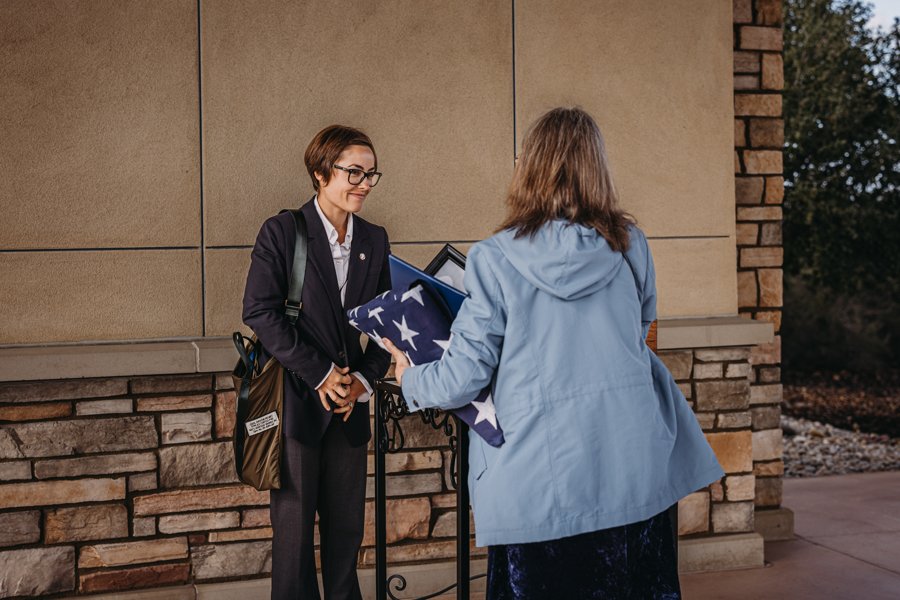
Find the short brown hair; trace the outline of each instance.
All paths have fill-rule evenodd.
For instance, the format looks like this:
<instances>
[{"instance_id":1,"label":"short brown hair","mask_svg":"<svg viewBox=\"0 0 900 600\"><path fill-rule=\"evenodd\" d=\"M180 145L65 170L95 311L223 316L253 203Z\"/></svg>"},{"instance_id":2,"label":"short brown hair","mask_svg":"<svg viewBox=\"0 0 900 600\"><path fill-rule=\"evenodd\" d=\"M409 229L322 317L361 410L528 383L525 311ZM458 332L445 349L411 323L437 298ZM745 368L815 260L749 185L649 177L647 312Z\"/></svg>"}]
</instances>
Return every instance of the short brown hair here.
<instances>
[{"instance_id":1,"label":"short brown hair","mask_svg":"<svg viewBox=\"0 0 900 600\"><path fill-rule=\"evenodd\" d=\"M369 137L362 131L351 127L340 125L330 125L317 133L309 144L305 152L304 161L315 190L319 190L319 183L316 177L316 173L323 177L326 184L330 181L334 164L347 146L356 145L365 146L372 150L375 157L375 165L377 170L377 154Z\"/></svg>"},{"instance_id":2,"label":"short brown hair","mask_svg":"<svg viewBox=\"0 0 900 600\"><path fill-rule=\"evenodd\" d=\"M508 216L498 230L514 229L517 237L532 235L544 224L555 219L564 219L574 224L581 224L595 229L617 251L627 250L629 243L628 226L636 221L621 209L611 175L603 137L594 119L581 108L556 108L546 113L532 125L525 137L507 197Z\"/></svg>"}]
</instances>

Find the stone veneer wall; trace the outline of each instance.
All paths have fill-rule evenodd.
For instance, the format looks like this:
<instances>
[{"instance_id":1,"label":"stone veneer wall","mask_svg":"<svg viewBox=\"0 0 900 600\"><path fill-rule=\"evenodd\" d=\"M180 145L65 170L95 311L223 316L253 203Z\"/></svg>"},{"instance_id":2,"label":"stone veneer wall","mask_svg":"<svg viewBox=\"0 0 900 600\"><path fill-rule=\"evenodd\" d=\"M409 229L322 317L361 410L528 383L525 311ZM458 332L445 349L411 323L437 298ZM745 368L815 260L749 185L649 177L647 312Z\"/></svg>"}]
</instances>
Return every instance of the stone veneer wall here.
<instances>
[{"instance_id":1,"label":"stone veneer wall","mask_svg":"<svg viewBox=\"0 0 900 600\"><path fill-rule=\"evenodd\" d=\"M756 478L754 472L754 434L752 428L750 375L752 371L750 361L751 347L731 347L660 352L660 356L671 372L691 405L702 428L726 475L723 479L679 501L678 518L679 535L689 539L701 536L706 537L754 532L754 503Z\"/></svg>"},{"instance_id":2,"label":"stone veneer wall","mask_svg":"<svg viewBox=\"0 0 900 600\"><path fill-rule=\"evenodd\" d=\"M8 383L0 387L0 598L70 592L87 593L265 576L272 569L268 496L236 482L231 444L235 400L230 378L224 374ZM403 422L406 451L387 456L389 561L394 564L449 559L455 557L455 493L449 485L450 457L445 436L413 417ZM373 454L370 446L366 537L360 555L360 567L373 567ZM484 556L484 550L473 548L473 556Z\"/></svg>"},{"instance_id":3,"label":"stone veneer wall","mask_svg":"<svg viewBox=\"0 0 900 600\"><path fill-rule=\"evenodd\" d=\"M236 483L230 439L233 426L234 394L229 377L220 374L8 383L0 385L0 569L0 598L70 592L84 593L262 577L271 569L271 530L268 513L268 495ZM753 533L755 476L753 459L774 460L781 455L777 444L761 445L757 432L752 432L750 347L668 351L661 354L691 403L727 474L721 481L684 499L679 505L680 533L689 540ZM452 560L455 556L455 495L449 483L450 458L445 437L413 416L404 420L405 452L387 456L389 562L393 565ZM372 497L374 492L372 447L370 443L367 527L359 562L361 568L374 566ZM748 566L746 555L737 561L707 556L701 567ZM484 557L485 550L472 547L473 557ZM684 567L691 571L699 564L692 558Z\"/></svg>"},{"instance_id":4,"label":"stone veneer wall","mask_svg":"<svg viewBox=\"0 0 900 600\"><path fill-rule=\"evenodd\" d=\"M756 478L755 504L758 510L774 509L781 505L783 466L780 420L782 395L781 374L781 339L780 334L783 300L783 275L782 204L784 193L783 165L784 123L782 108L783 73L782 0L734 0L734 42L736 230L738 253L738 299L740 315L773 323L776 336L773 342L756 347L751 354L751 405L754 471Z\"/></svg>"}]
</instances>

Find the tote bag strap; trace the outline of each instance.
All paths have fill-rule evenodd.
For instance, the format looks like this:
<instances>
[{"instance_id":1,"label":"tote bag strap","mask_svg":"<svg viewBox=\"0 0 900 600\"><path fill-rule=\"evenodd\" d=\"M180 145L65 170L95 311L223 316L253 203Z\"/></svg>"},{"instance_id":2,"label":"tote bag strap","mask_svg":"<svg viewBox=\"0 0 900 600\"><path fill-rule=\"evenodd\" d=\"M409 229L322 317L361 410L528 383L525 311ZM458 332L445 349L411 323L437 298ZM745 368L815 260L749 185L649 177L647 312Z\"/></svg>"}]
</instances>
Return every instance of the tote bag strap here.
<instances>
[{"instance_id":1,"label":"tote bag strap","mask_svg":"<svg viewBox=\"0 0 900 600\"><path fill-rule=\"evenodd\" d=\"M628 265L632 273L639 303L642 307L643 301L643 288L639 281L638 276L631 261L625 252L622 252L623 257ZM645 342L650 349L654 352L658 351L657 332L657 321L654 320L650 325L647 338Z\"/></svg>"},{"instance_id":2,"label":"tote bag strap","mask_svg":"<svg viewBox=\"0 0 900 600\"><path fill-rule=\"evenodd\" d=\"M622 252L622 255L632 273L638 297L639 302L642 306L643 301L642 294L642 286L641 286L636 272L631 261L625 252Z\"/></svg>"},{"instance_id":3,"label":"tote bag strap","mask_svg":"<svg viewBox=\"0 0 900 600\"><path fill-rule=\"evenodd\" d=\"M289 284L288 296L285 302L285 314L292 325L296 323L302 306L301 298L305 277L308 249L308 236L305 218L300 210L290 210L294 218L296 229L296 240L293 259L293 264Z\"/></svg>"}]
</instances>

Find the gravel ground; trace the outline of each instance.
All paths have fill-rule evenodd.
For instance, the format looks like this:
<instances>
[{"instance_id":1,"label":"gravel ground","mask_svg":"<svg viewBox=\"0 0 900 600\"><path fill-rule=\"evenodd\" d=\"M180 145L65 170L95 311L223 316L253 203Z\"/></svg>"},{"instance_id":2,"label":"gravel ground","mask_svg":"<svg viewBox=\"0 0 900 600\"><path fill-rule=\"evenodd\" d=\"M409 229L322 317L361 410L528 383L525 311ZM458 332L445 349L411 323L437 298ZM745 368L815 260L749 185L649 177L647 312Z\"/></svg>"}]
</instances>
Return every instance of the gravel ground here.
<instances>
[{"instance_id":1,"label":"gravel ground","mask_svg":"<svg viewBox=\"0 0 900 600\"><path fill-rule=\"evenodd\" d=\"M900 470L900 438L892 438L886 435L849 431L816 421L782 416L781 422L784 433L784 451L785 477L803 477L877 471Z\"/></svg>"},{"instance_id":2,"label":"gravel ground","mask_svg":"<svg viewBox=\"0 0 900 600\"><path fill-rule=\"evenodd\" d=\"M833 373L792 374L785 382L783 414L793 417L826 423L847 430L883 434L900 439L900 369L873 374Z\"/></svg>"}]
</instances>

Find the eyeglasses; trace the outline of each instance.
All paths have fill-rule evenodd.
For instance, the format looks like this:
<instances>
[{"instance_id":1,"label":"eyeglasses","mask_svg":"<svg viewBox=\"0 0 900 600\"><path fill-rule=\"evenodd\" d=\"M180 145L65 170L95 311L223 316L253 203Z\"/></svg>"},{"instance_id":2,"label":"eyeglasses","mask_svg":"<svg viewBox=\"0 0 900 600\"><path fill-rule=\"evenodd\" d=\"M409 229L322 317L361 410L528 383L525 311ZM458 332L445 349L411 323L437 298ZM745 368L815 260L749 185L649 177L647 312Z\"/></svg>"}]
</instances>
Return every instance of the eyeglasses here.
<instances>
[{"instance_id":1,"label":"eyeglasses","mask_svg":"<svg viewBox=\"0 0 900 600\"><path fill-rule=\"evenodd\" d=\"M348 182L352 185L359 185L365 177L368 181L369 185L373 188L377 184L381 177L382 173L376 171L366 172L360 169L354 168L349 168L337 165L333 165L333 168L346 172L348 175Z\"/></svg>"}]
</instances>

